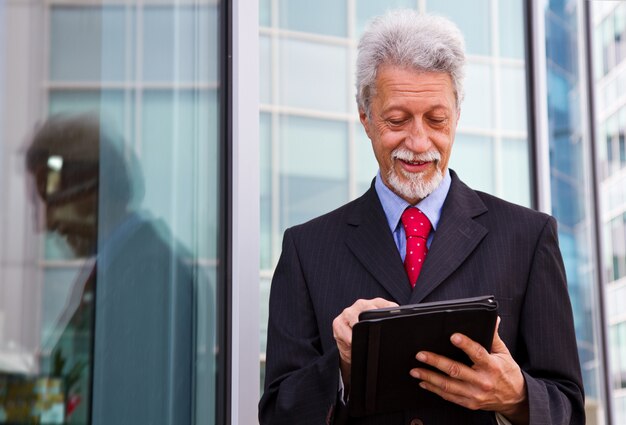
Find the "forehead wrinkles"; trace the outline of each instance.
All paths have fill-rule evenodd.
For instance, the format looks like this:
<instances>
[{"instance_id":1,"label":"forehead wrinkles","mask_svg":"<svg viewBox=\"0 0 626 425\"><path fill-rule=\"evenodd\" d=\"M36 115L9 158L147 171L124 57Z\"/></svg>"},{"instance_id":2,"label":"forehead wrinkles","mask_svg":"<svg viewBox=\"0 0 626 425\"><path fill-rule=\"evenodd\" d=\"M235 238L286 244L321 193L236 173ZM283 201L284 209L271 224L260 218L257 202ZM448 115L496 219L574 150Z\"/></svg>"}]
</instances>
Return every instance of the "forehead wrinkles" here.
<instances>
[{"instance_id":1,"label":"forehead wrinkles","mask_svg":"<svg viewBox=\"0 0 626 425\"><path fill-rule=\"evenodd\" d=\"M439 108L452 110L454 105L454 100L452 94L446 92L446 85L437 83L416 85L404 83L394 83L381 86L378 96L382 102L381 106L385 109L396 107L407 106L407 102L419 106L430 109Z\"/></svg>"}]
</instances>

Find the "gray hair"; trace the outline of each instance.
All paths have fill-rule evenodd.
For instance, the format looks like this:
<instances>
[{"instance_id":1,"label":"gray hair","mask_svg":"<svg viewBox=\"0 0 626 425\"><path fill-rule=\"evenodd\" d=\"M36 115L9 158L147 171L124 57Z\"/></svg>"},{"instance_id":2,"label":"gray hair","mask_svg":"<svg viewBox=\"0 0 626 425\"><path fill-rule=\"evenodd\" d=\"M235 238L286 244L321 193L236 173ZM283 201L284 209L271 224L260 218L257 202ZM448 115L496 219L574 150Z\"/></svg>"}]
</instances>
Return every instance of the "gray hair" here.
<instances>
[{"instance_id":1,"label":"gray hair","mask_svg":"<svg viewBox=\"0 0 626 425\"><path fill-rule=\"evenodd\" d=\"M377 72L382 64L411 68L423 72L446 72L450 77L454 88L457 108L459 108L463 98L463 85L465 57L464 39L458 27L448 19L433 15L421 15L416 11L408 9L402 9L389 12L372 20L360 40L358 50L356 78L357 100L358 107L369 116L370 101L375 93Z\"/></svg>"}]
</instances>

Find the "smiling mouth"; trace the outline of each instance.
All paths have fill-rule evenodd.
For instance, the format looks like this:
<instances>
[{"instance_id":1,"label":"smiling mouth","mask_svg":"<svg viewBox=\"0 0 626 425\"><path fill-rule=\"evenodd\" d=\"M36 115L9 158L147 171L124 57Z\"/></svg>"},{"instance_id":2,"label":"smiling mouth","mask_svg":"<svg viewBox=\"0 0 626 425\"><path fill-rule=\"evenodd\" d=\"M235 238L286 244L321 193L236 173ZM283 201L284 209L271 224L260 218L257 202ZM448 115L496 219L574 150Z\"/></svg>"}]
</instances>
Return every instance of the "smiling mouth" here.
<instances>
[{"instance_id":1,"label":"smiling mouth","mask_svg":"<svg viewBox=\"0 0 626 425\"><path fill-rule=\"evenodd\" d=\"M410 161L402 159L398 159L402 162L406 164L414 166L418 166L426 164L432 162L430 161Z\"/></svg>"}]
</instances>

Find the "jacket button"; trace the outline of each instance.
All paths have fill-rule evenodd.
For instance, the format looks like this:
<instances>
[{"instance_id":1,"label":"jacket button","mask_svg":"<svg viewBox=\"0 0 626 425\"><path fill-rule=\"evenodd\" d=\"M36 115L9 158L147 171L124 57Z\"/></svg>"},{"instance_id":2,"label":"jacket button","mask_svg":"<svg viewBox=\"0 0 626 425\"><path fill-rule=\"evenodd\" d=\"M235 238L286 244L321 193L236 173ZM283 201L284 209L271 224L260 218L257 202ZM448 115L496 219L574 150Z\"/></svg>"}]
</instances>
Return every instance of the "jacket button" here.
<instances>
[{"instance_id":1,"label":"jacket button","mask_svg":"<svg viewBox=\"0 0 626 425\"><path fill-rule=\"evenodd\" d=\"M424 425L423 421L419 419L415 418L411 420L410 425Z\"/></svg>"}]
</instances>

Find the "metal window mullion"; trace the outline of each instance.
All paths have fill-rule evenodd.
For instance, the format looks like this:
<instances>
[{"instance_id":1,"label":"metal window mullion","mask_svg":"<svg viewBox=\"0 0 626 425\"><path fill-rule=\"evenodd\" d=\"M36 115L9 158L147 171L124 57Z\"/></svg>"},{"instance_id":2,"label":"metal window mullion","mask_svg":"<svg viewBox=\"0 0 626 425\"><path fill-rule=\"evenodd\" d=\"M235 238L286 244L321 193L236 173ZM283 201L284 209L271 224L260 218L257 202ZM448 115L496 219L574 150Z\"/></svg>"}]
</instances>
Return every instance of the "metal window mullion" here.
<instances>
[{"instance_id":1,"label":"metal window mullion","mask_svg":"<svg viewBox=\"0 0 626 425\"><path fill-rule=\"evenodd\" d=\"M533 85L531 89L533 94L532 101L533 120L535 124L532 135L535 141L534 148L534 170L536 183L535 187L536 209L550 214L552 210L551 196L550 155L548 123L547 66L546 52L545 11L539 4L528 2L531 14L528 18L531 24L526 29L531 33L529 38L532 55L532 79Z\"/></svg>"},{"instance_id":2,"label":"metal window mullion","mask_svg":"<svg viewBox=\"0 0 626 425\"><path fill-rule=\"evenodd\" d=\"M357 164L356 157L356 134L354 122L348 118L345 122L348 127L347 154L348 156L348 196L350 200L356 198L357 194L357 172L356 168ZM354 112L354 99L351 98L351 92L350 87L353 87L355 82L355 61L356 57L354 43L350 43L347 48L348 60L348 74L346 77L347 88L346 93L347 97L346 102L348 112L351 116ZM356 37L356 5L355 0L347 0L347 30L348 40L351 41Z\"/></svg>"},{"instance_id":3,"label":"metal window mullion","mask_svg":"<svg viewBox=\"0 0 626 425\"><path fill-rule=\"evenodd\" d=\"M271 242L271 253L270 257L273 265L277 260L281 250L280 213L280 202L281 198L280 183L280 111L272 111L270 117L271 121L270 126L270 144L271 202L270 211L271 227L270 232ZM271 0L271 23L272 29L270 41L271 69L271 98L270 100L272 105L279 105L280 91L280 61L279 42L280 34L273 30L279 26L279 0Z\"/></svg>"},{"instance_id":4,"label":"metal window mullion","mask_svg":"<svg viewBox=\"0 0 626 425\"><path fill-rule=\"evenodd\" d=\"M232 201L231 259L232 271L231 376L231 424L248 425L257 423L257 405L259 398L259 260L260 217L259 198L259 55L258 2L247 2L243 0L233 0L231 4L232 10L232 110L225 113L232 113Z\"/></svg>"},{"instance_id":5,"label":"metal window mullion","mask_svg":"<svg viewBox=\"0 0 626 425\"><path fill-rule=\"evenodd\" d=\"M491 165L494 172L494 191L497 196L503 196L503 168L499 165L504 163L502 157L502 136L501 132L502 128L502 118L501 109L502 101L500 64L499 60L500 56L499 29L499 17L498 0L491 0L490 6L491 8L491 53L494 58L492 63L493 81L492 104L494 105L493 112L494 127L496 131L492 141L494 152L494 161Z\"/></svg>"},{"instance_id":6,"label":"metal window mullion","mask_svg":"<svg viewBox=\"0 0 626 425\"><path fill-rule=\"evenodd\" d=\"M587 230L588 236L593 243L591 260L596 266L595 285L593 289L593 294L597 300L595 304L599 311L594 322L594 332L597 336L601 351L599 356L602 363L598 373L603 382L600 383L601 396L604 400L607 411L607 421L609 425L616 422L611 392L612 385L609 367L608 340L609 336L607 312L605 301L605 286L602 260L603 246L603 239L600 206L600 168L595 148L596 136L595 130L596 118L596 113L594 105L594 85L592 56L592 41L591 6L588 1L579 6L577 17L577 26L583 30L578 32L578 42L581 47L579 57L580 80L581 114L583 118L582 137L588 140L584 157L589 159L585 163L590 179L585 179L586 190L592 203L590 210L589 226Z\"/></svg>"}]
</instances>

